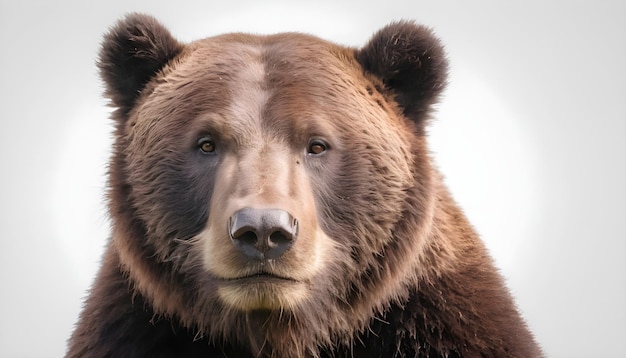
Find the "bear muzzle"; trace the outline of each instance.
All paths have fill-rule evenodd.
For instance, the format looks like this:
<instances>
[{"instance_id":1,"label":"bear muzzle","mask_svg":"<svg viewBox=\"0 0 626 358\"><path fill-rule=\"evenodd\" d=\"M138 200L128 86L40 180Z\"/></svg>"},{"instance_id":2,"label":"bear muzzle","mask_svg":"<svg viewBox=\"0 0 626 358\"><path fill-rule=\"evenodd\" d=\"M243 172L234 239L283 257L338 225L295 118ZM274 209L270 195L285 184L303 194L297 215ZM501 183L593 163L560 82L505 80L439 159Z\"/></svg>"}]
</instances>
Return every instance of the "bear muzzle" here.
<instances>
[{"instance_id":1,"label":"bear muzzle","mask_svg":"<svg viewBox=\"0 0 626 358\"><path fill-rule=\"evenodd\" d=\"M289 212L279 209L261 209L246 207L237 211L228 219L227 230L231 240L235 247L249 258L256 260L267 260L279 258L292 247L297 238L298 230L298 221Z\"/></svg>"}]
</instances>

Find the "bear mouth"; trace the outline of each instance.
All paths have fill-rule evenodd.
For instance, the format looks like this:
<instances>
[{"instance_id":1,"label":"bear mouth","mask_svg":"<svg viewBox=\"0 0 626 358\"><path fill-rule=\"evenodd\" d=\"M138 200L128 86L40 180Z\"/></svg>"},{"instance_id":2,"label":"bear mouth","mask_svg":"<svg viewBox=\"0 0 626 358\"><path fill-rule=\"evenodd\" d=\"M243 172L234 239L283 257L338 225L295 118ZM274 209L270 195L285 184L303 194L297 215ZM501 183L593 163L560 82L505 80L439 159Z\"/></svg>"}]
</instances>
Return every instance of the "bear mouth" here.
<instances>
[{"instance_id":1,"label":"bear mouth","mask_svg":"<svg viewBox=\"0 0 626 358\"><path fill-rule=\"evenodd\" d=\"M291 282L295 283L300 282L292 278L281 276L266 272L261 272L257 273L238 277L226 279L226 281L231 282L244 282L257 283L286 282Z\"/></svg>"}]
</instances>

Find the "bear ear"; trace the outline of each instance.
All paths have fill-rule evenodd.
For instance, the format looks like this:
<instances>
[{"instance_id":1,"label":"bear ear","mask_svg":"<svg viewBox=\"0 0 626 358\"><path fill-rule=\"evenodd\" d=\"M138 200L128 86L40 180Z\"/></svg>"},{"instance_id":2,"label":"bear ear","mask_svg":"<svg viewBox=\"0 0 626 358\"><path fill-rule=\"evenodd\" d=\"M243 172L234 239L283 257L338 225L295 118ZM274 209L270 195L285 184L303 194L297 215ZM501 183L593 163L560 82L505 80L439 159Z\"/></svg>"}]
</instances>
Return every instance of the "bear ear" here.
<instances>
[{"instance_id":1,"label":"bear ear","mask_svg":"<svg viewBox=\"0 0 626 358\"><path fill-rule=\"evenodd\" d=\"M446 87L447 69L447 62L443 48L438 40L430 29L407 21L401 21L389 25L378 31L362 49L356 51L357 60L365 70L381 79L387 89L392 91L405 116L419 123L426 118L430 107L437 99L439 94Z\"/></svg>"},{"instance_id":2,"label":"bear ear","mask_svg":"<svg viewBox=\"0 0 626 358\"><path fill-rule=\"evenodd\" d=\"M132 108L141 91L153 76L182 51L183 45L173 38L169 31L154 18L150 16L141 14L129 14L114 25L104 38L98 61L101 76L106 85L106 94L112 101L113 105L118 107L125 116Z\"/></svg>"}]
</instances>

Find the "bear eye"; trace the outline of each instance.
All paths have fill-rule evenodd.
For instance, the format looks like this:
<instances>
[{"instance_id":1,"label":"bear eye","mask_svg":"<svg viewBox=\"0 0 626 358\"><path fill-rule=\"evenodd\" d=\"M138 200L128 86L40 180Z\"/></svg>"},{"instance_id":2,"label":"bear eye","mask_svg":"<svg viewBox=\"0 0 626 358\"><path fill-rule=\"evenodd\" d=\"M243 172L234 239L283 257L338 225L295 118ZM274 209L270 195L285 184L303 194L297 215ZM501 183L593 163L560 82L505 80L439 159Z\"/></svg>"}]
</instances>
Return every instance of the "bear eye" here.
<instances>
[{"instance_id":1,"label":"bear eye","mask_svg":"<svg viewBox=\"0 0 626 358\"><path fill-rule=\"evenodd\" d=\"M215 143L211 138L207 137L204 137L199 140L197 144L199 149L204 153L207 154L214 153L216 148Z\"/></svg>"},{"instance_id":2,"label":"bear eye","mask_svg":"<svg viewBox=\"0 0 626 358\"><path fill-rule=\"evenodd\" d=\"M315 140L311 140L308 146L308 154L317 155L319 155L323 153L328 149L328 145L323 141L319 139L313 139Z\"/></svg>"}]
</instances>

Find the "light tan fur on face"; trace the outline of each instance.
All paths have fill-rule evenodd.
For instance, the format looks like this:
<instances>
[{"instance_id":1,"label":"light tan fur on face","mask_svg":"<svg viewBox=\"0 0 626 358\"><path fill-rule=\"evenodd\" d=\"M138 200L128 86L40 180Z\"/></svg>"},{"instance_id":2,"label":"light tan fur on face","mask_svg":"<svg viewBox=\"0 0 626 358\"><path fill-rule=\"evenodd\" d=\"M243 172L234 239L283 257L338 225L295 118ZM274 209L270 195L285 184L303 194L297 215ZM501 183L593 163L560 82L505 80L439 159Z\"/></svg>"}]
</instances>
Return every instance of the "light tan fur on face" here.
<instances>
[{"instance_id":1,"label":"light tan fur on face","mask_svg":"<svg viewBox=\"0 0 626 358\"><path fill-rule=\"evenodd\" d=\"M302 174L297 165L289 165L291 156L272 152L271 160L260 160L258 151L246 151L238 156L230 155L225 158L217 175L216 185L207 228L196 237L201 243L203 255L203 263L207 271L220 281L218 294L225 303L243 310L250 310L259 308L274 309L282 309L296 306L299 302L307 297L308 281L321 269L323 257L329 256L324 251L332 249L333 243L318 226L312 194L307 178ZM247 262L233 244L226 230L228 218L236 211L247 206L262 208L280 208L289 212L299 219L299 237L289 252L279 259L257 262ZM230 280L254 274L263 271L291 279L295 282L265 283L237 283ZM260 178L245 180L233 180L237 178L245 177L246 173L254 173ZM268 175L262 175L264 169ZM293 188L296 181L297 187Z\"/></svg>"},{"instance_id":2,"label":"light tan fur on face","mask_svg":"<svg viewBox=\"0 0 626 358\"><path fill-rule=\"evenodd\" d=\"M318 226L314 197L307 174L301 163L300 152L295 153L282 140L271 135L263 127L263 111L270 94L264 88L265 70L259 58L259 50L249 45L246 66L240 69L230 88L233 95L232 101L224 115L208 114L206 120L220 123L226 133L237 133L236 137L224 139L226 148L221 154L221 159L215 182L206 229L194 238L201 246L203 266L218 282L218 296L225 304L241 310L266 309L282 309L294 307L300 302L306 299L310 280L322 265L322 259L333 244ZM247 260L232 243L227 231L227 222L234 213L245 207L283 209L298 219L299 227L299 237L288 253L277 259L258 262ZM260 272L265 272L293 280L281 282L238 282L233 280Z\"/></svg>"}]
</instances>

